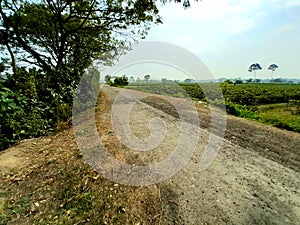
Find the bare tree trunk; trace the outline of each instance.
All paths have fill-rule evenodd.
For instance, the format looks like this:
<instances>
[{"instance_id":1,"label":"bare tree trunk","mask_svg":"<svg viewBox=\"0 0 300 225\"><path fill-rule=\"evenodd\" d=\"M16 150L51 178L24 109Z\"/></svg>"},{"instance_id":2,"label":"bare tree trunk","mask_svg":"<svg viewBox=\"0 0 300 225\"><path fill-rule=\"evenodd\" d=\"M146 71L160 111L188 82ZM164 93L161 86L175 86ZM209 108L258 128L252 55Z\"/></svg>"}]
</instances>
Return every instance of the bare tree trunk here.
<instances>
[{"instance_id":1,"label":"bare tree trunk","mask_svg":"<svg viewBox=\"0 0 300 225\"><path fill-rule=\"evenodd\" d=\"M17 70L16 62L15 57L11 48L7 42L6 45L6 46L8 50L11 57L12 63L11 61L12 70L13 68L13 73L16 74Z\"/></svg>"},{"instance_id":2,"label":"bare tree trunk","mask_svg":"<svg viewBox=\"0 0 300 225\"><path fill-rule=\"evenodd\" d=\"M272 69L271 76L271 83L273 80L273 73L274 71Z\"/></svg>"}]
</instances>

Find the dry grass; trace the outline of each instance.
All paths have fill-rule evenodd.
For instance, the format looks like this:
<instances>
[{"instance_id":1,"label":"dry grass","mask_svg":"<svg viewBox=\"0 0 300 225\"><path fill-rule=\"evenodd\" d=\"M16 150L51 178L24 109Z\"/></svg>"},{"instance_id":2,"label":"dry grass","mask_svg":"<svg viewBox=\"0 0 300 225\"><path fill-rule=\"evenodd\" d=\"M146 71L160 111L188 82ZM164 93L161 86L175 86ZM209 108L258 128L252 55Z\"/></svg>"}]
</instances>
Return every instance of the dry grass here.
<instances>
[{"instance_id":1,"label":"dry grass","mask_svg":"<svg viewBox=\"0 0 300 225\"><path fill-rule=\"evenodd\" d=\"M159 197L160 190L157 186L147 187L133 187L116 184L99 176L86 164L79 151L76 144L72 129L67 129L53 136L45 137L20 143L18 146L26 156L23 166L17 170L11 170L0 175L1 182L0 187L0 224L107 224L158 224L162 222L162 217L163 213L162 208L163 203ZM107 140L105 145L114 151L119 145L112 140ZM98 118L105 109L105 104L99 104L97 111ZM108 127L99 128L100 134L107 132ZM103 102L106 97L102 95Z\"/></svg>"}]
</instances>

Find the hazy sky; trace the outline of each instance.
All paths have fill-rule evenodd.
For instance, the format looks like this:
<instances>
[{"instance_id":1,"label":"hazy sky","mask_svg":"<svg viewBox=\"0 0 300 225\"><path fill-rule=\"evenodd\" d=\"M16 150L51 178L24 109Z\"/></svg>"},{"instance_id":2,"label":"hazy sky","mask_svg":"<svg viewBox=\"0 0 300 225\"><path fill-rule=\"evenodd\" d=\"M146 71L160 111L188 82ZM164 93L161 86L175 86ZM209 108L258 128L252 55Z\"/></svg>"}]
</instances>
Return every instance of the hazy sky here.
<instances>
[{"instance_id":1,"label":"hazy sky","mask_svg":"<svg viewBox=\"0 0 300 225\"><path fill-rule=\"evenodd\" d=\"M247 71L251 63L260 63L264 70L258 72L258 78L269 78L271 73L267 69L270 63L275 63L280 67L275 73L275 77L285 77L300 78L300 0L203 0L199 2L191 2L193 6L185 11L181 4L170 3L160 7L160 14L163 18L164 24L152 27L146 40L159 41L163 41L178 45L187 49L195 54L207 65L209 69L217 78L224 77L232 78L237 77L247 78L254 76Z\"/></svg>"}]
</instances>

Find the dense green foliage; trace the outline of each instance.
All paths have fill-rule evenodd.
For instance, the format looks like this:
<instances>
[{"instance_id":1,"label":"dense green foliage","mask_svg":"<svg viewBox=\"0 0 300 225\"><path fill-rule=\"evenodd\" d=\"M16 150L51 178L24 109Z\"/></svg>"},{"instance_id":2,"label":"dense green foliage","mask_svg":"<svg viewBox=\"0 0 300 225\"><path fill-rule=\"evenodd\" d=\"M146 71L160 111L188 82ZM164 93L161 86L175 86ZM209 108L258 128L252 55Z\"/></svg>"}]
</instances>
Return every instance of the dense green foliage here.
<instances>
[{"instance_id":1,"label":"dense green foliage","mask_svg":"<svg viewBox=\"0 0 300 225\"><path fill-rule=\"evenodd\" d=\"M1 109L0 116L0 149L3 149L16 142L25 138L29 138L36 137L47 134L53 130L59 121L66 121L70 118L72 110L71 103L74 90L69 87L59 86L55 85L49 81L49 76L40 70L32 69L28 71L24 69L18 69L15 74L9 75L0 82L0 105ZM81 80L81 87L76 91L79 91L79 96L82 103L81 108L91 103L95 104L95 98L93 102L92 97L98 92L94 89L99 87L99 72L94 68L90 68L85 74L84 79ZM65 94L58 94L58 89Z\"/></svg>"},{"instance_id":2,"label":"dense green foliage","mask_svg":"<svg viewBox=\"0 0 300 225\"><path fill-rule=\"evenodd\" d=\"M300 109L300 84L276 84L272 83L266 84L240 84L236 85L226 82L218 84L208 83L199 84L181 83L133 83L128 86L130 88L153 93L167 95L177 97L190 98L195 100L199 100L212 103L218 105L224 98L227 112L233 115L257 120L274 125L278 127L299 132L300 132L300 121L299 117ZM264 108L262 111L262 106L272 104L277 104L282 103L276 110ZM219 94L222 89L223 96ZM293 102L294 105L289 104Z\"/></svg>"},{"instance_id":3,"label":"dense green foliage","mask_svg":"<svg viewBox=\"0 0 300 225\"><path fill-rule=\"evenodd\" d=\"M24 69L19 69L14 75L8 75L6 79L1 81L0 86L0 105L1 109L0 118L0 149L3 149L19 140L35 137L46 134L52 131L57 122L62 120L66 120L69 118L71 110L70 106L66 104L64 96L56 95L56 88L49 86L47 76L43 73L34 69L27 71Z\"/></svg>"},{"instance_id":4,"label":"dense green foliage","mask_svg":"<svg viewBox=\"0 0 300 225\"><path fill-rule=\"evenodd\" d=\"M83 76L76 90L76 93L74 97L73 106L72 111L73 109L73 116L75 116L79 115L79 113L83 112L91 108L94 108L98 97L99 91L99 86L100 72L95 68L90 68L87 73Z\"/></svg>"},{"instance_id":5,"label":"dense green foliage","mask_svg":"<svg viewBox=\"0 0 300 225\"><path fill-rule=\"evenodd\" d=\"M14 72L21 63L27 63L36 65L49 75L57 77L56 72L65 72L73 78L69 82L78 80L86 68L95 60L106 61L122 53L122 49L126 48L133 42L141 38L145 38L152 24L162 23L155 0L135 0L129 1L119 0L115 1L105 0L63 0L59 1L51 0L38 0L34 1L26 0L0 0L0 45L1 49L6 51ZM182 1L176 0L174 2L181 2L186 9L191 3L187 0ZM160 2L166 3L168 1L162 0Z\"/></svg>"},{"instance_id":6,"label":"dense green foliage","mask_svg":"<svg viewBox=\"0 0 300 225\"><path fill-rule=\"evenodd\" d=\"M44 134L53 128L58 121L67 120L71 115L72 103L76 88L82 77L93 62L99 65L111 64L114 59L128 49L132 43L146 36L151 26L162 22L160 18L155 0L148 1L142 0L124 1L80 0L72 1L39 0L35 1L25 0L0 0L0 83L1 114L0 131L0 150L19 140ZM90 76L84 78L79 89L80 95L77 95L75 100L84 108L89 107L94 97L94 85L99 86L99 74L94 71L89 71ZM113 85L119 86L128 85L128 78L121 77L114 80ZM181 2L186 9L191 3L187 0L182 1L174 0L176 2ZM161 0L165 4L167 1Z\"/></svg>"},{"instance_id":7,"label":"dense green foliage","mask_svg":"<svg viewBox=\"0 0 300 225\"><path fill-rule=\"evenodd\" d=\"M112 77L108 75L108 76L105 77L106 84L111 85L109 86L122 87L127 86L129 84L128 77L127 78L124 74L124 76L116 76Z\"/></svg>"},{"instance_id":8,"label":"dense green foliage","mask_svg":"<svg viewBox=\"0 0 300 225\"><path fill-rule=\"evenodd\" d=\"M155 2L139 0L133 1L105 1L95 0L85 1L81 0L77 1L68 1L64 0L60 1L51 0L45 1L41 0L35 1L22 1L0 0L0 27L5 28L6 37L5 35L3 44L9 52L9 48L17 47L18 49L16 56L10 55L11 58L16 57L17 64L24 62L34 64L46 72L66 71L73 76L73 80L81 76L83 72L93 61L104 57L106 60L109 56L108 53L117 48L122 48L136 39L145 37L152 23L159 23L161 22ZM120 54L116 52L112 54Z\"/></svg>"},{"instance_id":9,"label":"dense green foliage","mask_svg":"<svg viewBox=\"0 0 300 225\"><path fill-rule=\"evenodd\" d=\"M152 23L160 23L160 18L154 1L144 1L140 0L134 1L56 1L52 0L46 1L22 1L0 0L0 49L2 53L0 61L0 71L2 75L0 90L1 97L0 149L5 148L16 141L45 134L53 129L58 121L65 121L71 117L73 99L76 88L85 72L95 59L100 63L109 61L122 52L117 52L115 48L124 49L137 39L145 37ZM91 77L86 76L79 90L80 94L77 100L87 106L92 102L90 97L93 93L90 82L99 86L99 73L90 71ZM33 69L20 68L24 63ZM31 66L36 66L37 70Z\"/></svg>"}]
</instances>

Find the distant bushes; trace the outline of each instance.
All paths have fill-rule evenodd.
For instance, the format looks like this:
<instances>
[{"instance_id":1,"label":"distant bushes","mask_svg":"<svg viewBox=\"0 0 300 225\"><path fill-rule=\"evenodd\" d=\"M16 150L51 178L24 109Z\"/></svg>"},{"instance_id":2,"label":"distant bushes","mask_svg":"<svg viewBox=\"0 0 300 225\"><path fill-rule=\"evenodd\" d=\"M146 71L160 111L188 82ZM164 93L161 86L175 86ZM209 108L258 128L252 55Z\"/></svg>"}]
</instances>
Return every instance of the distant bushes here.
<instances>
[{"instance_id":1,"label":"distant bushes","mask_svg":"<svg viewBox=\"0 0 300 225\"><path fill-rule=\"evenodd\" d=\"M224 96L228 102L232 102L237 104L250 106L257 105L269 104L280 103L287 103L290 99L300 100L300 85L294 84L241 84L236 86L232 85L220 84Z\"/></svg>"},{"instance_id":2,"label":"distant bushes","mask_svg":"<svg viewBox=\"0 0 300 225\"><path fill-rule=\"evenodd\" d=\"M290 100L300 100L300 85L294 84L241 84L235 85L227 83L222 83L218 85L220 89L221 88L225 101L241 105L245 105L250 106L267 104L282 103L286 103ZM219 91L215 84L201 84L201 88L198 84L180 84L180 87L192 98L196 98L200 100L204 100L204 94L203 90L205 90L206 96L208 98L211 100L219 100L220 96L218 93Z\"/></svg>"},{"instance_id":3,"label":"distant bushes","mask_svg":"<svg viewBox=\"0 0 300 225\"><path fill-rule=\"evenodd\" d=\"M106 83L107 84L111 86L118 87L123 87L128 85L129 84L128 77L127 78L124 74L124 76L116 76L112 77L108 75L105 77Z\"/></svg>"}]
</instances>

